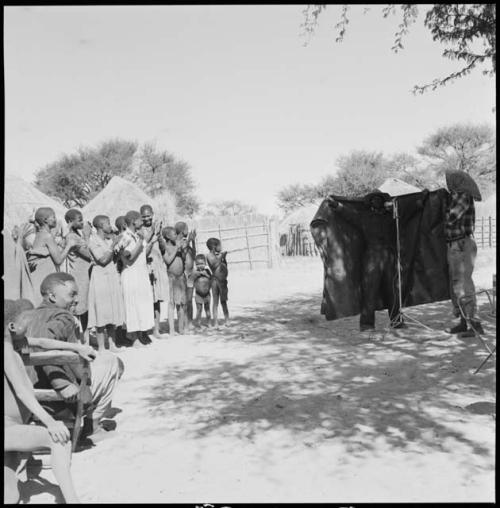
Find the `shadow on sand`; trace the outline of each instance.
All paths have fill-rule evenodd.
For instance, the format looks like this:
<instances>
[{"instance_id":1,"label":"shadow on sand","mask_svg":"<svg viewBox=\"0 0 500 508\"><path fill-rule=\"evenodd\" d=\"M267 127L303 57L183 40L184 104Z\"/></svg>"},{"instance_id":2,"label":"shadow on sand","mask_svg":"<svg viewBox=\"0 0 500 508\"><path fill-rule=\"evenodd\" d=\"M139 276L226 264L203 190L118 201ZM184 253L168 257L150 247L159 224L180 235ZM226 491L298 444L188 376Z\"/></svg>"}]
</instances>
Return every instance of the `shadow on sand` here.
<instances>
[{"instance_id":1,"label":"shadow on sand","mask_svg":"<svg viewBox=\"0 0 500 508\"><path fill-rule=\"evenodd\" d=\"M318 314L320 299L309 295L298 295L292 298L269 303L266 307L248 309L228 327L203 339L238 348L242 353L233 360L209 358L201 368L173 367L164 372L151 374L155 377L151 390L142 400L152 416L167 419L173 415L184 415L190 423L181 429L192 438L207 436L224 429L250 441L262 430L285 429L298 435L304 433L317 436L318 440L331 439L341 440L351 454L374 452L376 438L383 438L390 448L444 451L460 444L475 454L491 455L493 450L469 436L463 426L472 419L494 417L495 361L489 362L478 375L472 375L486 353L475 339L462 339L439 332L449 321L450 309L448 301L408 309L409 313L437 331L430 332L415 325L397 332L382 332L378 339L361 339L358 332L358 317L328 322ZM387 326L385 312L377 313L377 322ZM490 337L495 334L495 323L485 323ZM468 403L483 403L474 410Z\"/></svg>"}]
</instances>

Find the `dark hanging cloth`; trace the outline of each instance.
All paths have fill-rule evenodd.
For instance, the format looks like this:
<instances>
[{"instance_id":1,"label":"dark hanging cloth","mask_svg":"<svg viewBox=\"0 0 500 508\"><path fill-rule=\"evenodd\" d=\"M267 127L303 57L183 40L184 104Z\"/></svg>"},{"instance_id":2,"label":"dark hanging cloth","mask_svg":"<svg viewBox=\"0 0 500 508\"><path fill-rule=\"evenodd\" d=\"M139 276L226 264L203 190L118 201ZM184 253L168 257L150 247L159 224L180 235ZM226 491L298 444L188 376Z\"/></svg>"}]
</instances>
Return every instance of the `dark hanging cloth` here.
<instances>
[{"instance_id":1,"label":"dark hanging cloth","mask_svg":"<svg viewBox=\"0 0 500 508\"><path fill-rule=\"evenodd\" d=\"M400 220L400 255L402 271L402 300L405 307L449 299L449 280L447 258L447 248L444 232L444 225L447 191L442 188L429 194L422 207L417 206L417 200L422 200L422 192L397 197L397 204ZM311 223L311 232L320 252L324 265L324 285L321 312L329 320L360 314L362 304L362 278L363 256L370 239L365 237L372 231L376 234L377 227L356 227L339 213L330 207L325 199L321 204ZM369 213L363 199L348 199L344 197L334 196L337 201L359 212L362 216ZM376 310L388 309L389 298L381 292L376 300ZM391 247L397 251L396 234ZM369 216L369 223L377 220Z\"/></svg>"}]
</instances>

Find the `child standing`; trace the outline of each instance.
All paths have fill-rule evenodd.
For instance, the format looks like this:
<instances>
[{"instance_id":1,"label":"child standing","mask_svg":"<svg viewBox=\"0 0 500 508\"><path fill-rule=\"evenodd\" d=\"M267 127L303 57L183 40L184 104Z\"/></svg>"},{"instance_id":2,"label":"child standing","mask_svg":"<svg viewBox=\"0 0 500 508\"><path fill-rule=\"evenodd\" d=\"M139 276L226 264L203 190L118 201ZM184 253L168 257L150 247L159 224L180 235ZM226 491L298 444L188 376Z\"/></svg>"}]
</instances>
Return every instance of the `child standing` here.
<instances>
[{"instance_id":1,"label":"child standing","mask_svg":"<svg viewBox=\"0 0 500 508\"><path fill-rule=\"evenodd\" d=\"M192 276L194 269L196 250L195 242L196 232L195 230L189 231L188 225L184 222L177 222L175 225L175 231L178 239L182 246L182 254L184 261L184 270L186 281L186 322L188 329L192 329L193 313L193 297L194 289Z\"/></svg>"},{"instance_id":2,"label":"child standing","mask_svg":"<svg viewBox=\"0 0 500 508\"><path fill-rule=\"evenodd\" d=\"M124 324L125 320L124 306L119 274L113 262L114 248L120 237L112 239L105 238L112 233L109 217L99 214L93 220L93 225L96 231L89 240L89 249L95 264L92 271L89 288L89 319L88 324L89 328L96 328L98 350L111 349L116 345L115 328Z\"/></svg>"},{"instance_id":3,"label":"child standing","mask_svg":"<svg viewBox=\"0 0 500 508\"><path fill-rule=\"evenodd\" d=\"M204 307L207 320L207 326L211 326L211 318L210 309L211 297L210 293L212 280L212 273L208 267L206 258L204 254L198 254L195 258L195 264L196 268L192 275L192 278L194 282L195 300L197 313L196 314L195 326L199 328L203 307Z\"/></svg>"},{"instance_id":4,"label":"child standing","mask_svg":"<svg viewBox=\"0 0 500 508\"><path fill-rule=\"evenodd\" d=\"M225 319L225 324L229 325L229 314L227 305L228 295L228 285L227 281L228 271L226 258L227 252L221 252L222 247L220 239L215 238L209 238L206 243L209 252L207 259L209 267L213 274L212 281L212 290L213 302L212 309L214 326L218 326L218 305L220 300Z\"/></svg>"},{"instance_id":5,"label":"child standing","mask_svg":"<svg viewBox=\"0 0 500 508\"><path fill-rule=\"evenodd\" d=\"M185 241L180 239L177 235L175 229L171 227L167 227L163 229L162 234L165 240L165 251L163 258L167 267L167 272L169 279L169 316L168 318L171 335L175 335L174 322L174 309L177 309L178 329L180 334L184 334L185 324L185 310L187 286L186 287L185 266L183 252L185 245Z\"/></svg>"}]
</instances>

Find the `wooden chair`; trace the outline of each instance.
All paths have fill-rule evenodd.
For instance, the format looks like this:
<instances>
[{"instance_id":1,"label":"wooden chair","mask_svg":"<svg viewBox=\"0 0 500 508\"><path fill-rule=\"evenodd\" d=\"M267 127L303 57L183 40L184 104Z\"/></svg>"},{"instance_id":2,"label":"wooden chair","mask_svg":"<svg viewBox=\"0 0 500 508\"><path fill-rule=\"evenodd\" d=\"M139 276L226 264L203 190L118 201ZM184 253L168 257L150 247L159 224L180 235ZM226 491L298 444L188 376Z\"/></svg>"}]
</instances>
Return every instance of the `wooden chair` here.
<instances>
[{"instance_id":1,"label":"wooden chair","mask_svg":"<svg viewBox=\"0 0 500 508\"><path fill-rule=\"evenodd\" d=\"M45 352L32 352L22 355L24 364L32 366L60 365L65 366L79 364L82 366L83 374L82 378L79 382L73 377L72 381L79 385L79 391L76 404L76 410L74 418L66 418L62 420L71 431L72 439L72 451L75 451L83 423L83 412L84 408L82 395L89 378L89 366L87 361L74 352L68 351L47 351ZM64 400L55 389L39 389L35 388L35 395L38 401L43 402L54 402Z\"/></svg>"}]
</instances>

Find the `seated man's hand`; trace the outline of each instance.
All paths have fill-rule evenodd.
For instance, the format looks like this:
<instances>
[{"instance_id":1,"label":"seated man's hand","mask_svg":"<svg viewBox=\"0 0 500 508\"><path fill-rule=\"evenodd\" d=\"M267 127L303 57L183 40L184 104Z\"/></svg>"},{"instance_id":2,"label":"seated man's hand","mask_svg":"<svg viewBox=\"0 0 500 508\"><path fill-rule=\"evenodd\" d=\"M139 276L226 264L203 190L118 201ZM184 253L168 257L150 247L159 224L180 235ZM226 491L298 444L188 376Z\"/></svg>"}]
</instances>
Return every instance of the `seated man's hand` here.
<instances>
[{"instance_id":1,"label":"seated man's hand","mask_svg":"<svg viewBox=\"0 0 500 508\"><path fill-rule=\"evenodd\" d=\"M79 345L78 348L77 353L84 359L88 361L93 361L96 357L96 352L91 346L85 345Z\"/></svg>"},{"instance_id":2,"label":"seated man's hand","mask_svg":"<svg viewBox=\"0 0 500 508\"><path fill-rule=\"evenodd\" d=\"M62 421L52 419L52 421L47 425L47 429L51 438L54 442L63 444L67 442L70 438L70 433L68 429Z\"/></svg>"},{"instance_id":3,"label":"seated man's hand","mask_svg":"<svg viewBox=\"0 0 500 508\"><path fill-rule=\"evenodd\" d=\"M76 402L79 391L78 387L73 384L70 384L62 390L58 392L63 398L66 402Z\"/></svg>"}]
</instances>

